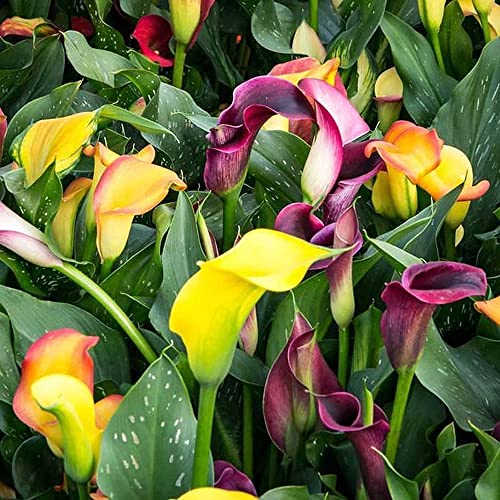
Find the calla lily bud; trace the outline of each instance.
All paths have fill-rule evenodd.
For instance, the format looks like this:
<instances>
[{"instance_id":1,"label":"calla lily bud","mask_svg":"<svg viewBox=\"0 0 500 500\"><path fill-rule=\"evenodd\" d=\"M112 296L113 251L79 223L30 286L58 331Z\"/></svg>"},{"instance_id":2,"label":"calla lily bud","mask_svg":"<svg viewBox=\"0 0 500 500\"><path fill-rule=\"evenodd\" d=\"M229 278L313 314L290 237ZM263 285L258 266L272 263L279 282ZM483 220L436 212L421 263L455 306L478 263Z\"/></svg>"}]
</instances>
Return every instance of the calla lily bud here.
<instances>
[{"instance_id":1,"label":"calla lily bud","mask_svg":"<svg viewBox=\"0 0 500 500\"><path fill-rule=\"evenodd\" d=\"M304 19L297 29L294 36L292 44L292 49L295 53L309 56L314 58L321 62L325 60L327 53L316 32Z\"/></svg>"},{"instance_id":2,"label":"calla lily bud","mask_svg":"<svg viewBox=\"0 0 500 500\"><path fill-rule=\"evenodd\" d=\"M4 37L12 35L27 37L31 37L36 27L47 23L44 18L34 18L28 19L17 16L14 17L5 19L0 25L0 36ZM43 30L43 35L48 35L56 33L55 29L47 25Z\"/></svg>"},{"instance_id":3,"label":"calla lily bud","mask_svg":"<svg viewBox=\"0 0 500 500\"><path fill-rule=\"evenodd\" d=\"M224 489L222 490L245 492L252 495L257 495L254 485L247 475L243 473L231 464L222 460L218 460L214 462L214 487Z\"/></svg>"},{"instance_id":4,"label":"calla lily bud","mask_svg":"<svg viewBox=\"0 0 500 500\"><path fill-rule=\"evenodd\" d=\"M190 48L194 44L203 24L206 19L215 0L169 0L169 4L172 28L177 42Z\"/></svg>"},{"instance_id":5,"label":"calla lily bud","mask_svg":"<svg viewBox=\"0 0 500 500\"><path fill-rule=\"evenodd\" d=\"M483 14L487 14L492 10L494 2L494 0L472 0L475 9L479 15Z\"/></svg>"},{"instance_id":6,"label":"calla lily bud","mask_svg":"<svg viewBox=\"0 0 500 500\"><path fill-rule=\"evenodd\" d=\"M473 16L477 19L484 18L489 26L490 38L493 39L500 36L500 5L492 0L457 0L460 6L465 17L466 16Z\"/></svg>"},{"instance_id":7,"label":"calla lily bud","mask_svg":"<svg viewBox=\"0 0 500 500\"><path fill-rule=\"evenodd\" d=\"M225 377L229 371L237 342L244 323L254 306L266 291L287 291L298 285L311 265L316 261L340 254L344 251L319 247L283 233L265 229L257 229L246 234L237 245L217 258L200 264L202 268L188 280L179 293L173 305L170 317L170 329L181 337L186 347L189 364L196 379L202 384L209 386L218 385ZM199 308L199 303L203 303L203 308ZM218 313L225 310L224 316Z\"/></svg>"},{"instance_id":8,"label":"calla lily bud","mask_svg":"<svg viewBox=\"0 0 500 500\"><path fill-rule=\"evenodd\" d=\"M0 163L2 158L3 152L4 142L7 131L7 118L6 116L0 108Z\"/></svg>"},{"instance_id":9,"label":"calla lily bud","mask_svg":"<svg viewBox=\"0 0 500 500\"><path fill-rule=\"evenodd\" d=\"M443 19L446 0L418 0L418 6L421 19L423 24L427 31L431 33L437 33L439 30Z\"/></svg>"},{"instance_id":10,"label":"calla lily bud","mask_svg":"<svg viewBox=\"0 0 500 500\"><path fill-rule=\"evenodd\" d=\"M87 178L80 178L73 181L65 190L61 204L52 222L52 234L57 245L62 254L67 257L71 257L73 253L74 233L75 222L80 204L90 188L92 184L92 180Z\"/></svg>"},{"instance_id":11,"label":"calla lily bud","mask_svg":"<svg viewBox=\"0 0 500 500\"><path fill-rule=\"evenodd\" d=\"M397 72L396 68L392 67L380 74L377 79L375 85L375 98L377 109L380 128L384 134L394 122L398 120L401 110L403 102L403 84Z\"/></svg>"},{"instance_id":12,"label":"calla lily bud","mask_svg":"<svg viewBox=\"0 0 500 500\"><path fill-rule=\"evenodd\" d=\"M247 318L240 333L240 343L242 348L245 352L251 356L254 355L257 347L258 339L258 325L256 308L254 307Z\"/></svg>"}]
</instances>

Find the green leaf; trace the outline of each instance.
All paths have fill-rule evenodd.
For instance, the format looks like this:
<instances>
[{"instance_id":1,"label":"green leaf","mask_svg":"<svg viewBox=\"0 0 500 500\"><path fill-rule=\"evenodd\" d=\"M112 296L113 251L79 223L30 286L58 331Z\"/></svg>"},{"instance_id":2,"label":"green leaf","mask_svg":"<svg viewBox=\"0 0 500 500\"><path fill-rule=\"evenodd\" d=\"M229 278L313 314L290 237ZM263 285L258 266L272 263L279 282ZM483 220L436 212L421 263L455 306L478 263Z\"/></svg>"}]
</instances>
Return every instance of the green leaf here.
<instances>
[{"instance_id":1,"label":"green leaf","mask_svg":"<svg viewBox=\"0 0 500 500\"><path fill-rule=\"evenodd\" d=\"M448 493L443 500L469 500L473 498L474 490L474 486L475 478L466 478L455 485Z\"/></svg>"},{"instance_id":2,"label":"green leaf","mask_svg":"<svg viewBox=\"0 0 500 500\"><path fill-rule=\"evenodd\" d=\"M469 420L481 429L492 429L500 417L500 401L492 395L500 392L500 342L479 337L474 338L466 344L458 348L453 348L447 345L440 336L432 321L427 331L427 340L422 357L417 365L416 373L419 380L424 386L446 404L458 425L465 430L469 429Z\"/></svg>"},{"instance_id":3,"label":"green leaf","mask_svg":"<svg viewBox=\"0 0 500 500\"><path fill-rule=\"evenodd\" d=\"M154 95L161 83L160 77L154 73L145 69L125 69L127 70L122 70L116 73L118 83L122 78L126 81L131 83L136 87L147 102L149 102Z\"/></svg>"},{"instance_id":4,"label":"green leaf","mask_svg":"<svg viewBox=\"0 0 500 500\"><path fill-rule=\"evenodd\" d=\"M375 84L377 77L377 67L376 62L371 52L365 48L358 59L356 65L356 74L354 79L351 75L347 89L348 94L351 102L361 115L365 117L371 108Z\"/></svg>"},{"instance_id":5,"label":"green leaf","mask_svg":"<svg viewBox=\"0 0 500 500\"><path fill-rule=\"evenodd\" d=\"M197 180L202 171L205 161L205 155L206 143L205 134L188 119L186 115L194 115L209 116L206 112L197 106L189 94L168 84L161 83L156 93L144 110L143 117L153 121L159 124L170 131L170 134L161 134L155 135L143 134L145 139L168 156L168 166L178 172L182 172L188 184Z\"/></svg>"},{"instance_id":6,"label":"green leaf","mask_svg":"<svg viewBox=\"0 0 500 500\"><path fill-rule=\"evenodd\" d=\"M144 15L148 13L151 5L151 0L120 0L120 8L127 14L134 18L138 19Z\"/></svg>"},{"instance_id":7,"label":"green leaf","mask_svg":"<svg viewBox=\"0 0 500 500\"><path fill-rule=\"evenodd\" d=\"M196 423L187 389L174 364L165 356L161 356L148 369L129 391L108 425L104 433L98 470L98 485L105 495L111 498L126 498L130 500L177 498L190 488L196 430Z\"/></svg>"},{"instance_id":8,"label":"green leaf","mask_svg":"<svg viewBox=\"0 0 500 500\"><path fill-rule=\"evenodd\" d=\"M469 424L482 447L485 454L488 465L491 465L500 449L500 442L498 441L492 436L483 431L477 427L470 421Z\"/></svg>"},{"instance_id":9,"label":"green leaf","mask_svg":"<svg viewBox=\"0 0 500 500\"><path fill-rule=\"evenodd\" d=\"M8 317L4 314L0 312L0 344L2 347L0 350L0 379L3 381L0 385L0 400L7 403L11 403L14 394L17 388L19 381L19 375L14 356L11 339L10 325Z\"/></svg>"},{"instance_id":10,"label":"green leaf","mask_svg":"<svg viewBox=\"0 0 500 500\"><path fill-rule=\"evenodd\" d=\"M436 448L438 453L438 457L440 460L446 457L449 452L456 448L456 436L454 424L453 422L449 424L441 431L436 440Z\"/></svg>"},{"instance_id":11,"label":"green leaf","mask_svg":"<svg viewBox=\"0 0 500 500\"><path fill-rule=\"evenodd\" d=\"M342 12L346 12L349 16L346 23L346 30L336 37L329 51L329 57L340 57L340 66L343 68L349 68L355 64L378 27L384 13L386 5L386 0L344 0L341 5Z\"/></svg>"},{"instance_id":12,"label":"green leaf","mask_svg":"<svg viewBox=\"0 0 500 500\"><path fill-rule=\"evenodd\" d=\"M128 59L115 53L100 49L95 49L90 46L83 35L76 31L69 30L64 33L64 42L67 57L77 73L85 77L105 84L111 87L114 87L115 78L114 74L120 70L137 68Z\"/></svg>"},{"instance_id":13,"label":"green leaf","mask_svg":"<svg viewBox=\"0 0 500 500\"><path fill-rule=\"evenodd\" d=\"M264 386L267 378L268 368L264 365L260 359L249 355L241 349L236 349L233 359L230 371L230 375L241 381L241 382L258 386Z\"/></svg>"},{"instance_id":14,"label":"green leaf","mask_svg":"<svg viewBox=\"0 0 500 500\"><path fill-rule=\"evenodd\" d=\"M392 465L382 452L374 450L384 459L387 484L390 493L393 500L419 500L419 492L417 483L406 478L396 471Z\"/></svg>"},{"instance_id":15,"label":"green leaf","mask_svg":"<svg viewBox=\"0 0 500 500\"><path fill-rule=\"evenodd\" d=\"M26 18L44 17L44 18L48 17L51 0L8 0L11 8L11 14L14 15Z\"/></svg>"},{"instance_id":16,"label":"green leaf","mask_svg":"<svg viewBox=\"0 0 500 500\"><path fill-rule=\"evenodd\" d=\"M167 235L162 254L163 278L158 294L150 312L150 320L155 329L168 341L172 340L177 347L182 348L182 344L177 336L169 330L168 321L173 303L178 293L184 284L198 269L196 262L205 258L199 238L196 221L192 206L186 194L180 191L171 227Z\"/></svg>"},{"instance_id":17,"label":"green leaf","mask_svg":"<svg viewBox=\"0 0 500 500\"><path fill-rule=\"evenodd\" d=\"M494 458L486 470L479 479L474 490L477 500L500 500L500 450L498 450Z\"/></svg>"},{"instance_id":18,"label":"green leaf","mask_svg":"<svg viewBox=\"0 0 500 500\"><path fill-rule=\"evenodd\" d=\"M380 329L381 311L372 304L368 309L354 318L352 323L354 331L354 342L351 366L351 374L367 368L375 368L377 364L379 351L383 344Z\"/></svg>"},{"instance_id":19,"label":"green leaf","mask_svg":"<svg viewBox=\"0 0 500 500\"><path fill-rule=\"evenodd\" d=\"M446 455L446 461L448 466L450 485L454 486L473 474L475 466L475 452L477 448L477 443L468 443L459 446Z\"/></svg>"},{"instance_id":20,"label":"green leaf","mask_svg":"<svg viewBox=\"0 0 500 500\"><path fill-rule=\"evenodd\" d=\"M36 121L64 116L68 114L71 105L82 82L71 82L63 85L52 90L50 94L31 101L22 107L9 121L8 128L4 144L4 155L5 157L14 138Z\"/></svg>"},{"instance_id":21,"label":"green leaf","mask_svg":"<svg viewBox=\"0 0 500 500\"><path fill-rule=\"evenodd\" d=\"M384 241L371 238L365 234L365 239L382 254L384 258L388 260L395 270L401 273L408 267L413 264L418 264L424 262L420 259L400 248Z\"/></svg>"},{"instance_id":22,"label":"green leaf","mask_svg":"<svg viewBox=\"0 0 500 500\"><path fill-rule=\"evenodd\" d=\"M271 0L261 0L255 9L251 21L251 27L252 33L256 41L263 47L270 51L285 54L294 54L290 44L294 33L300 21L296 19L292 11L286 6Z\"/></svg>"},{"instance_id":23,"label":"green leaf","mask_svg":"<svg viewBox=\"0 0 500 500\"><path fill-rule=\"evenodd\" d=\"M309 500L310 496L307 487L303 486L283 486L285 487L276 488L267 492L260 496L260 500Z\"/></svg>"},{"instance_id":24,"label":"green leaf","mask_svg":"<svg viewBox=\"0 0 500 500\"><path fill-rule=\"evenodd\" d=\"M425 38L403 21L392 14L386 13L381 23L381 27L390 44L395 65L404 85L403 97L404 105L408 112L416 123L425 126L430 125L440 107L448 100L457 81L442 72L438 66L432 48Z\"/></svg>"},{"instance_id":25,"label":"green leaf","mask_svg":"<svg viewBox=\"0 0 500 500\"><path fill-rule=\"evenodd\" d=\"M433 124L445 143L459 148L469 157L474 169L474 181L488 179L491 185L488 192L478 200L472 202L468 216L464 223L466 241L472 239L474 234L488 231L496 227L497 221L493 213L498 201L498 192L500 188L500 141L496 140L500 124L500 108L496 104L500 98L500 37L487 45L475 67L457 86L451 98L440 110Z\"/></svg>"},{"instance_id":26,"label":"green leaf","mask_svg":"<svg viewBox=\"0 0 500 500\"><path fill-rule=\"evenodd\" d=\"M9 317L13 331L15 356L17 361L21 363L30 345L47 332L51 330L62 328L72 328L84 334L100 336L100 341L90 352L95 361L95 381L112 380L119 384L130 380L127 348L121 336L117 331L110 328L85 311L73 305L58 302L42 301L20 291L0 285L0 303Z\"/></svg>"}]
</instances>

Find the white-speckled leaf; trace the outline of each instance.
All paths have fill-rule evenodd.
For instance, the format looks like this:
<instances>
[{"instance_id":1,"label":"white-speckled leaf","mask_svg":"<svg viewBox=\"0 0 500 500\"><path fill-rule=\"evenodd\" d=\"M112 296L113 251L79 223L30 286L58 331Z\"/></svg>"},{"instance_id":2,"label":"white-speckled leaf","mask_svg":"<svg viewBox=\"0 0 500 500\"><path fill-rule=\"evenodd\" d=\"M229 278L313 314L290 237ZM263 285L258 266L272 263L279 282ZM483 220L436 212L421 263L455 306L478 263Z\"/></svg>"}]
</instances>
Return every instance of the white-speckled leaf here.
<instances>
[{"instance_id":1,"label":"white-speckled leaf","mask_svg":"<svg viewBox=\"0 0 500 500\"><path fill-rule=\"evenodd\" d=\"M189 395L182 379L174 365L167 357L162 356L150 366L137 383L131 388L107 427L103 437L100 460L98 467L98 486L108 498L119 500L135 500L176 498L190 488L196 429L196 422L190 402Z\"/></svg>"}]
</instances>

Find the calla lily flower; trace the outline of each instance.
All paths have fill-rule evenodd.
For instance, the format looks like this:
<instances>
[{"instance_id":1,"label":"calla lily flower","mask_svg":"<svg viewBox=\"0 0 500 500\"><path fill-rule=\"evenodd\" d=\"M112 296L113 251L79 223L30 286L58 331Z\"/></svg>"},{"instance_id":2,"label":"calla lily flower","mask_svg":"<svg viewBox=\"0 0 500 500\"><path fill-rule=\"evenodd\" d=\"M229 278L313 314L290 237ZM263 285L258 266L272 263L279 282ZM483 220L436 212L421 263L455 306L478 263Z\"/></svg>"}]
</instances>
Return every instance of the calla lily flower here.
<instances>
[{"instance_id":1,"label":"calla lily flower","mask_svg":"<svg viewBox=\"0 0 500 500\"><path fill-rule=\"evenodd\" d=\"M387 180L390 190L393 207L399 218L405 220L415 215L418 207L417 190L415 184L419 183L420 179L433 170L439 165L441 158L441 151L444 143L437 135L435 130L429 130L405 121L398 121L393 124L385 135L383 141L371 141L366 146L365 153L369 158L375 150L386 164L387 172ZM377 177L374 187L375 193L377 190ZM373 201L377 212L379 208L375 203L376 197Z\"/></svg>"},{"instance_id":2,"label":"calla lily flower","mask_svg":"<svg viewBox=\"0 0 500 500\"><path fill-rule=\"evenodd\" d=\"M168 21L164 17L154 14L148 14L139 19L131 36L136 39L139 45L141 53L151 60L157 63L162 67L170 67L174 65L174 60L170 52L169 46L169 42L172 36L172 30Z\"/></svg>"},{"instance_id":3,"label":"calla lily flower","mask_svg":"<svg viewBox=\"0 0 500 500\"><path fill-rule=\"evenodd\" d=\"M3 153L4 142L7 131L7 126L8 124L6 115L3 112L1 108L0 109L0 163Z\"/></svg>"},{"instance_id":4,"label":"calla lily flower","mask_svg":"<svg viewBox=\"0 0 500 500\"><path fill-rule=\"evenodd\" d=\"M257 229L246 234L237 245L219 257L200 264L201 269L188 280L179 293L173 305L170 317L170 329L181 337L185 345L189 363L195 377L202 385L211 386L219 384L228 373L241 329L250 312L266 290L275 291L287 291L298 285L313 262L342 253L344 250L335 250L319 247L280 232L266 229Z\"/></svg>"},{"instance_id":5,"label":"calla lily flower","mask_svg":"<svg viewBox=\"0 0 500 500\"><path fill-rule=\"evenodd\" d=\"M362 478L369 497L373 500L390 500L391 498L385 479L385 467L383 459L376 450L382 451L389 428L387 417L381 409L375 405L373 422L369 424L363 424L361 405L358 399L349 393L339 392L327 396L318 398L318 410L321 421L328 429L345 433L355 449L358 457Z\"/></svg>"},{"instance_id":6,"label":"calla lily flower","mask_svg":"<svg viewBox=\"0 0 500 500\"><path fill-rule=\"evenodd\" d=\"M92 184L92 180L85 178L80 178L74 180L66 189L63 196L61 204L52 222L52 234L57 245L62 254L67 257L71 257L73 253L74 233L75 222L79 207Z\"/></svg>"},{"instance_id":7,"label":"calla lily flower","mask_svg":"<svg viewBox=\"0 0 500 500\"><path fill-rule=\"evenodd\" d=\"M46 437L51 450L59 457L63 457L67 474L77 483L86 483L94 473L99 455L102 432L121 401L121 396L109 396L94 404L93 397L93 361L87 351L98 342L99 338L85 335L70 329L62 329L49 332L40 338L29 348L22 365L21 379L13 401L13 409L20 420Z\"/></svg>"},{"instance_id":8,"label":"calla lily flower","mask_svg":"<svg viewBox=\"0 0 500 500\"><path fill-rule=\"evenodd\" d=\"M463 182L464 186L459 196L457 201L450 210L445 220L446 224L453 230L457 228L463 221L467 214L471 200L477 199L484 195L489 188L490 184L486 179L473 186L473 173L472 166L468 158L463 152L456 148L445 145L442 150L440 163L436 168L424 176L418 181L418 185L432 196L434 200L438 200Z\"/></svg>"},{"instance_id":9,"label":"calla lily flower","mask_svg":"<svg viewBox=\"0 0 500 500\"><path fill-rule=\"evenodd\" d=\"M476 310L487 317L492 321L498 326L500 326L500 296L484 301L478 301L474 303Z\"/></svg>"},{"instance_id":10,"label":"calla lily flower","mask_svg":"<svg viewBox=\"0 0 500 500\"><path fill-rule=\"evenodd\" d=\"M61 174L72 168L78 160L84 147L86 146L97 129L97 117L96 112L84 112L60 118L41 120L32 125L15 139L11 147L10 154L19 166L25 168L26 182L28 186L35 182L50 165L54 164L55 171Z\"/></svg>"},{"instance_id":11,"label":"calla lily flower","mask_svg":"<svg viewBox=\"0 0 500 500\"><path fill-rule=\"evenodd\" d=\"M27 261L41 267L59 267L63 264L60 258L55 255L48 247L44 234L7 207L4 203L0 202L0 245L15 253Z\"/></svg>"},{"instance_id":12,"label":"calla lily flower","mask_svg":"<svg viewBox=\"0 0 500 500\"><path fill-rule=\"evenodd\" d=\"M295 53L309 56L314 58L320 62L324 61L327 55L327 53L315 30L304 20L303 20L295 32L292 43L292 49Z\"/></svg>"},{"instance_id":13,"label":"calla lily flower","mask_svg":"<svg viewBox=\"0 0 500 500\"><path fill-rule=\"evenodd\" d=\"M229 491L222 489L205 487L203 488L197 488L188 492L181 496L178 500L257 500L256 496L240 491Z\"/></svg>"},{"instance_id":14,"label":"calla lily flower","mask_svg":"<svg viewBox=\"0 0 500 500\"><path fill-rule=\"evenodd\" d=\"M90 37L94 34L95 30L93 25L91 21L87 18L82 16L70 16L70 23L71 29L79 32L86 37Z\"/></svg>"},{"instance_id":15,"label":"calla lily flower","mask_svg":"<svg viewBox=\"0 0 500 500\"><path fill-rule=\"evenodd\" d=\"M48 22L43 18L34 18L28 19L17 16L5 19L0 25L0 37L4 37L12 35L27 37L32 37L35 28ZM57 32L55 29L47 25L46 29L44 29L44 35L49 35Z\"/></svg>"},{"instance_id":16,"label":"calla lily flower","mask_svg":"<svg viewBox=\"0 0 500 500\"><path fill-rule=\"evenodd\" d=\"M221 460L214 461L214 474L215 478L214 483L214 488L219 488L224 490L233 491L245 492L251 495L257 495L254 485L247 475L238 470L238 469L228 462Z\"/></svg>"},{"instance_id":17,"label":"calla lily flower","mask_svg":"<svg viewBox=\"0 0 500 500\"><path fill-rule=\"evenodd\" d=\"M413 367L417 362L423 350L425 342L427 329L433 313L438 305L453 303L467 297L485 294L487 285L485 272L477 267L459 263L442 261L423 264L416 264L409 267L402 273L401 282L394 281L386 285L381 297L388 308L382 315L381 329L388 356L395 369Z\"/></svg>"},{"instance_id":18,"label":"calla lily flower","mask_svg":"<svg viewBox=\"0 0 500 500\"><path fill-rule=\"evenodd\" d=\"M422 22L427 32L439 32L443 19L446 0L418 0L418 4L419 12Z\"/></svg>"},{"instance_id":19,"label":"calla lily flower","mask_svg":"<svg viewBox=\"0 0 500 500\"><path fill-rule=\"evenodd\" d=\"M208 16L215 0L169 0L169 4L172 27L176 41L189 49L193 46L202 28L204 23Z\"/></svg>"},{"instance_id":20,"label":"calla lily flower","mask_svg":"<svg viewBox=\"0 0 500 500\"><path fill-rule=\"evenodd\" d=\"M377 109L380 129L385 133L396 120L398 120L402 108L403 100L403 83L397 72L396 68L392 67L381 73L378 77L375 84L375 100L377 105Z\"/></svg>"},{"instance_id":21,"label":"calla lily flower","mask_svg":"<svg viewBox=\"0 0 500 500\"><path fill-rule=\"evenodd\" d=\"M328 366L322 355L316 340L314 331L304 317L298 312L295 319L287 344L275 361L268 375L264 390L263 403L263 413L268 433L275 444L281 451L292 457L296 456L299 451L301 439L307 436L313 429L316 423L316 411L314 395L319 394L327 394L341 390L340 386L335 375Z\"/></svg>"},{"instance_id":22,"label":"calla lily flower","mask_svg":"<svg viewBox=\"0 0 500 500\"><path fill-rule=\"evenodd\" d=\"M500 6L492 0L483 0L479 9L475 7L479 4L478 0L457 0L460 6L465 17L466 16L473 16L479 20L479 11L487 13L487 19L490 31L490 35L492 39L500 36ZM485 8L490 4L490 9Z\"/></svg>"},{"instance_id":23,"label":"calla lily flower","mask_svg":"<svg viewBox=\"0 0 500 500\"><path fill-rule=\"evenodd\" d=\"M139 155L124 155L113 161L103 172L97 184L93 197L93 207L97 230L97 247L103 263L112 263L122 252L125 247L131 228L134 216L144 214L151 210L163 200L170 188L183 191L187 186L174 172L141 159Z\"/></svg>"},{"instance_id":24,"label":"calla lily flower","mask_svg":"<svg viewBox=\"0 0 500 500\"><path fill-rule=\"evenodd\" d=\"M219 125L210 132L208 137L212 147L208 148L204 176L207 187L223 197L239 189L245 176L252 143L260 127L271 117L277 114L293 120L313 120L319 125L319 131L314 141L302 175L302 188L305 201L315 206L320 205L335 183L342 163L342 145L352 141L369 130L367 125L342 93L324 81L308 78L301 80L297 86L285 80L270 76L252 78L235 89L232 105L219 116ZM315 109L310 105L309 98L315 102Z\"/></svg>"}]
</instances>

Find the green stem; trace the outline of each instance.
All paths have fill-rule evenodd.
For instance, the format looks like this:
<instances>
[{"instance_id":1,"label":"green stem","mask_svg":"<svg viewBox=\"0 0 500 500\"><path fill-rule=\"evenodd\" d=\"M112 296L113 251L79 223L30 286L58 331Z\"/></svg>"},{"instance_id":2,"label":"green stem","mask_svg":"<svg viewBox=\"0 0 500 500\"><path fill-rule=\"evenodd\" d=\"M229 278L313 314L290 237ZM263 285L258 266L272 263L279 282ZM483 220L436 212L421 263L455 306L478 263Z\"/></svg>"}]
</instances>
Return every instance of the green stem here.
<instances>
[{"instance_id":1,"label":"green stem","mask_svg":"<svg viewBox=\"0 0 500 500\"><path fill-rule=\"evenodd\" d=\"M192 489L208 486L208 478L210 458L210 449L216 397L218 385L201 385L199 396L198 419L195 448L192 476Z\"/></svg>"},{"instance_id":2,"label":"green stem","mask_svg":"<svg viewBox=\"0 0 500 500\"><path fill-rule=\"evenodd\" d=\"M97 302L103 306L123 330L129 337L150 364L157 359L157 355L141 333L115 301L98 285L86 275L69 263L65 262L56 269L72 280L90 294Z\"/></svg>"},{"instance_id":3,"label":"green stem","mask_svg":"<svg viewBox=\"0 0 500 500\"><path fill-rule=\"evenodd\" d=\"M348 368L349 348L349 328L343 328L339 327L339 341L338 364L338 372L337 374L339 383L344 387L346 387L347 379Z\"/></svg>"},{"instance_id":4,"label":"green stem","mask_svg":"<svg viewBox=\"0 0 500 500\"><path fill-rule=\"evenodd\" d=\"M270 442L269 459L268 488L265 489L268 490L273 489L278 483L278 466L279 454L278 450L274 444L274 443Z\"/></svg>"},{"instance_id":5,"label":"green stem","mask_svg":"<svg viewBox=\"0 0 500 500\"><path fill-rule=\"evenodd\" d=\"M309 1L310 9L310 24L313 29L317 32L318 32L319 24L319 1L317 0L311 0Z\"/></svg>"},{"instance_id":6,"label":"green stem","mask_svg":"<svg viewBox=\"0 0 500 500\"><path fill-rule=\"evenodd\" d=\"M78 499L81 500L89 500L88 485L83 483L78 483L76 484L78 495Z\"/></svg>"},{"instance_id":7,"label":"green stem","mask_svg":"<svg viewBox=\"0 0 500 500\"><path fill-rule=\"evenodd\" d=\"M444 234L445 254L445 258L450 261L455 261L456 259L455 235L455 230L451 229L445 223L443 230Z\"/></svg>"},{"instance_id":8,"label":"green stem","mask_svg":"<svg viewBox=\"0 0 500 500\"><path fill-rule=\"evenodd\" d=\"M491 40L491 35L490 28L488 20L488 13L484 12L480 13L479 12L479 16L480 22L483 32L484 39L486 44L490 42Z\"/></svg>"},{"instance_id":9,"label":"green stem","mask_svg":"<svg viewBox=\"0 0 500 500\"><path fill-rule=\"evenodd\" d=\"M182 89L184 68L186 56L186 45L177 42L176 44L175 59L174 64L172 84L176 87Z\"/></svg>"},{"instance_id":10,"label":"green stem","mask_svg":"<svg viewBox=\"0 0 500 500\"><path fill-rule=\"evenodd\" d=\"M398 379L396 393L391 415L390 424L390 431L388 435L385 452L389 461L394 465L396 457L402 425L411 385L415 372L415 366L410 367L403 367L398 370Z\"/></svg>"},{"instance_id":11,"label":"green stem","mask_svg":"<svg viewBox=\"0 0 500 500\"><path fill-rule=\"evenodd\" d=\"M445 68L439 37L439 32L437 31L433 31L428 33L428 36L432 46L439 66L442 71L445 72Z\"/></svg>"},{"instance_id":12,"label":"green stem","mask_svg":"<svg viewBox=\"0 0 500 500\"><path fill-rule=\"evenodd\" d=\"M104 260L104 261L101 266L99 278L99 282L100 282L104 281L106 277L110 274L113 266L114 261L112 260Z\"/></svg>"},{"instance_id":13,"label":"green stem","mask_svg":"<svg viewBox=\"0 0 500 500\"><path fill-rule=\"evenodd\" d=\"M243 471L251 480L253 477L253 418L252 397L252 393L250 388L247 384L243 384Z\"/></svg>"},{"instance_id":14,"label":"green stem","mask_svg":"<svg viewBox=\"0 0 500 500\"><path fill-rule=\"evenodd\" d=\"M223 203L223 250L224 252L233 247L236 234L236 223L238 202L239 200L239 195L241 188L238 187L228 193L226 193L222 199Z\"/></svg>"}]
</instances>

